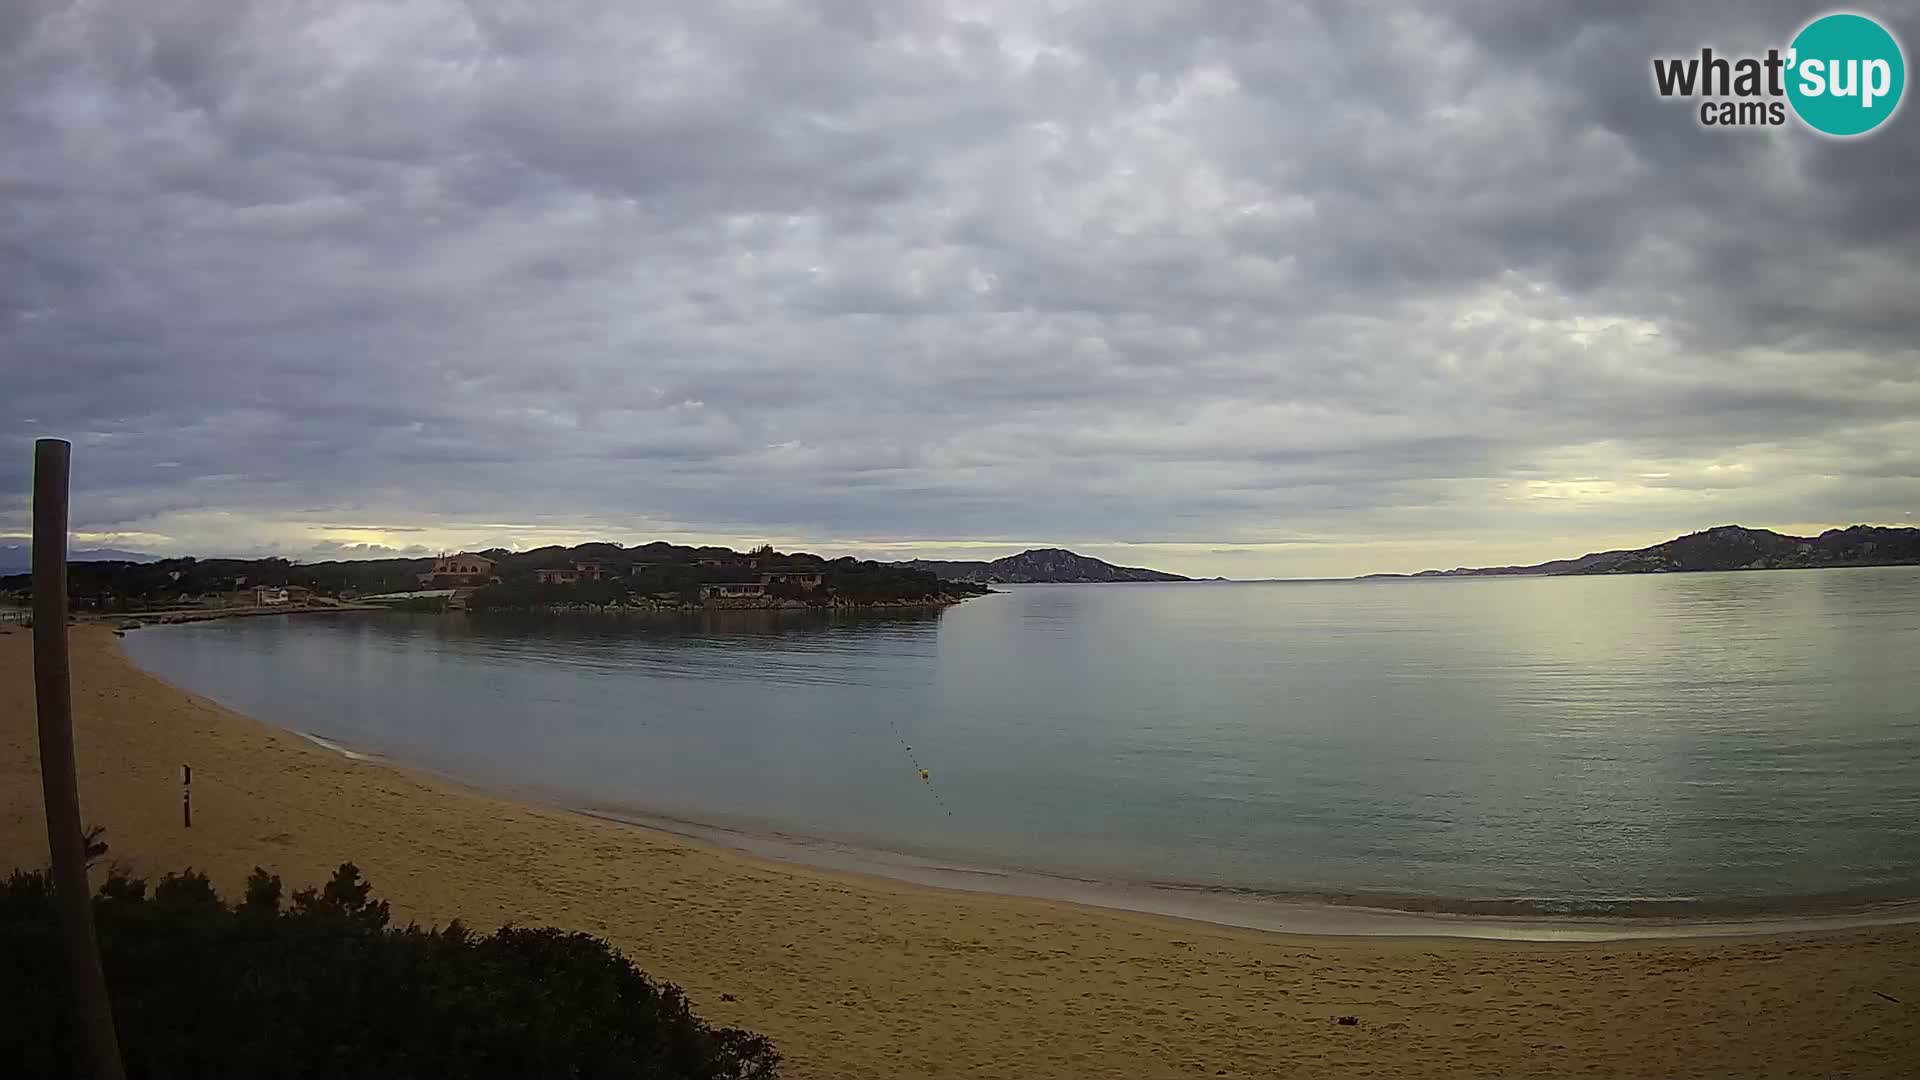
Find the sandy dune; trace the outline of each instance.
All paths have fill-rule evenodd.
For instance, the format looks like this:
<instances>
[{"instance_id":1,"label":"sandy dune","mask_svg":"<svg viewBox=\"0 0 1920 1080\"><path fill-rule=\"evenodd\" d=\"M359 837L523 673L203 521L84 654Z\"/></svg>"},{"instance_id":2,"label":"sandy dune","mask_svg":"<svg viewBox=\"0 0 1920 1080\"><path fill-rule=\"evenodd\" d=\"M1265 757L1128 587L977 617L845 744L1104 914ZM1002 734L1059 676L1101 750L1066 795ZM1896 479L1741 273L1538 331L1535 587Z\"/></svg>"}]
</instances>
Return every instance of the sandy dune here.
<instances>
[{"instance_id":1,"label":"sandy dune","mask_svg":"<svg viewBox=\"0 0 1920 1080\"><path fill-rule=\"evenodd\" d=\"M911 885L763 862L671 835L489 796L393 767L347 759L156 681L126 663L103 628L75 629L75 704L85 819L106 826L114 857L141 871L201 866L232 891L255 863L282 873L291 886L319 879L341 860L357 861L403 920L546 923L604 934L651 972L683 984L706 1016L773 1035L797 1076L1554 1075L1606 1076L1911 1075L1920 1070L1920 927L1767 938L1582 945L1287 936ZM0 628L0 865L43 862L28 631ZM177 767L194 765L195 827L180 827Z\"/></svg>"}]
</instances>

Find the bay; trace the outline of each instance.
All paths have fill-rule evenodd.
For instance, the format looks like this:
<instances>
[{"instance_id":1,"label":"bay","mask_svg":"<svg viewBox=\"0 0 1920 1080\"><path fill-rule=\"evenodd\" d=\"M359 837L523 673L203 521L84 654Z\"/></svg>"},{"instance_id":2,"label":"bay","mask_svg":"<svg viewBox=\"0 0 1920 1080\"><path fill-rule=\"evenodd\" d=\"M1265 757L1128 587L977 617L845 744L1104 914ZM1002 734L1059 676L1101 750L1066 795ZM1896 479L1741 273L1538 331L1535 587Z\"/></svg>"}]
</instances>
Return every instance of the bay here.
<instances>
[{"instance_id":1,"label":"bay","mask_svg":"<svg viewBox=\"0 0 1920 1080\"><path fill-rule=\"evenodd\" d=\"M170 681L292 730L485 785L540 793L570 804L1070 877L1452 909L1598 913L1672 907L1728 910L1863 903L1920 895L1920 567L1619 577L1018 586L938 612L531 617L384 614L241 619L142 630L124 639L132 660Z\"/></svg>"}]
</instances>

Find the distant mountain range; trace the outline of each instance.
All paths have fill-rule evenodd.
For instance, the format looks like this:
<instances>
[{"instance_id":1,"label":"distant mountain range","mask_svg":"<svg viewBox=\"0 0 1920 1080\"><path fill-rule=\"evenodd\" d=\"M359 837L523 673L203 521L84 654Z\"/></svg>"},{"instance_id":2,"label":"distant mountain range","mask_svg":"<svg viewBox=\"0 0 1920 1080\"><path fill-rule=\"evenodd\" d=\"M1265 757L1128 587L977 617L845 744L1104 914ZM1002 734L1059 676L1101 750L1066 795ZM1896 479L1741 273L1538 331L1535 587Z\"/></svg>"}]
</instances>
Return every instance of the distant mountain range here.
<instances>
[{"instance_id":1,"label":"distant mountain range","mask_svg":"<svg viewBox=\"0 0 1920 1080\"><path fill-rule=\"evenodd\" d=\"M1476 576L1540 576L1811 568L1821 567L1920 564L1920 528L1855 525L1806 538L1728 524L1639 549L1606 551L1530 565L1429 570L1414 574L1371 574L1367 578L1416 578ZM941 560L905 560L891 565L930 572L946 580L984 584L1045 583L1173 582L1193 579L1153 569L1119 566L1063 549L1042 548L991 561ZM68 551L70 562L153 562L159 556L111 548L81 548ZM0 576L28 573L32 564L29 544L0 544ZM558 548L525 554L569 553L584 557L602 548L619 551L619 545L584 545L567 553ZM431 559L377 561L404 565L405 570L430 565Z\"/></svg>"},{"instance_id":2,"label":"distant mountain range","mask_svg":"<svg viewBox=\"0 0 1920 1080\"><path fill-rule=\"evenodd\" d=\"M141 562L154 561L158 556L109 548L95 549L73 549L68 552L69 562L92 561L118 561ZM0 575L27 573L31 567L31 547L26 544L0 544Z\"/></svg>"},{"instance_id":3,"label":"distant mountain range","mask_svg":"<svg viewBox=\"0 0 1920 1080\"><path fill-rule=\"evenodd\" d=\"M1369 578L1484 576L1541 576L1815 568L1822 567L1920 564L1920 528L1895 528L1858 525L1824 532L1815 537L1800 537L1727 524L1640 549L1607 551L1524 566L1430 570L1415 574L1372 574Z\"/></svg>"},{"instance_id":4,"label":"distant mountain range","mask_svg":"<svg viewBox=\"0 0 1920 1080\"><path fill-rule=\"evenodd\" d=\"M982 584L1047 583L1168 582L1192 580L1183 576L1149 569L1117 566L1096 558L1084 556L1062 549L1033 549L993 561L909 560L893 564L902 567L933 572L942 579Z\"/></svg>"}]
</instances>

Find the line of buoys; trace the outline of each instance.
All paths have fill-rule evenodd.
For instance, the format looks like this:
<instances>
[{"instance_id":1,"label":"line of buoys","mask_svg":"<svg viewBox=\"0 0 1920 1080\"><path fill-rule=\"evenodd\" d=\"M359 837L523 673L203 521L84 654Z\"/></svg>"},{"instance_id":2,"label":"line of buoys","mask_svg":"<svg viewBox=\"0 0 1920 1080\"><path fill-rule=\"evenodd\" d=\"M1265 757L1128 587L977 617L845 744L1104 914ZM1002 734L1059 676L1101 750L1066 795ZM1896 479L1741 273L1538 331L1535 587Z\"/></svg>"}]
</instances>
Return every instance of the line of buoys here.
<instances>
[{"instance_id":1,"label":"line of buoys","mask_svg":"<svg viewBox=\"0 0 1920 1080\"><path fill-rule=\"evenodd\" d=\"M952 816L952 812L931 782L931 771L921 766L911 746L906 740L890 714L888 720L889 725L906 754L919 779L924 783L937 804L948 816Z\"/></svg>"}]
</instances>

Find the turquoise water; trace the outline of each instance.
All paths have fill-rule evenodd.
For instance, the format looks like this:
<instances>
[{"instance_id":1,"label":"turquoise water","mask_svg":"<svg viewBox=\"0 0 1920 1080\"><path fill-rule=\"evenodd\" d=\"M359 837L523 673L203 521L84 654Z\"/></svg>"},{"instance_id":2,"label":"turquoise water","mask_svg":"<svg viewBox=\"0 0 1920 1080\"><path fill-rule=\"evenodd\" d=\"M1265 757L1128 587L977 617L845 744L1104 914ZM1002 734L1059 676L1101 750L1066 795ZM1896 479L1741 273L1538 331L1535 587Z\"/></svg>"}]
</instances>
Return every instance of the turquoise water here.
<instances>
[{"instance_id":1,"label":"turquoise water","mask_svg":"<svg viewBox=\"0 0 1920 1080\"><path fill-rule=\"evenodd\" d=\"M1489 910L1620 911L1678 903L1722 910L1920 897L1920 567L1597 578L1017 587L940 612L885 616L734 613L694 616L509 618L388 615L246 619L142 630L124 640L134 661L172 681L285 727L471 780L537 791L579 804L1001 866L1095 878Z\"/></svg>"}]
</instances>

